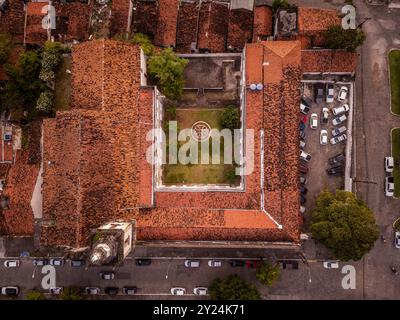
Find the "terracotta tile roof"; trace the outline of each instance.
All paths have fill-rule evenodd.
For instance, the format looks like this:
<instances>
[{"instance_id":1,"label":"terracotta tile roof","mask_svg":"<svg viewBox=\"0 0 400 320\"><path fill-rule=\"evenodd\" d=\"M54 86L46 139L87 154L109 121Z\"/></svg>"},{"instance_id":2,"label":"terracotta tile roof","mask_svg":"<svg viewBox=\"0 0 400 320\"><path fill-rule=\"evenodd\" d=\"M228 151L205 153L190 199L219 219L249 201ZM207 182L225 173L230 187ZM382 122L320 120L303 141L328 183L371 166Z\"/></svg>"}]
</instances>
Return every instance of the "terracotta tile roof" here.
<instances>
[{"instance_id":1,"label":"terracotta tile roof","mask_svg":"<svg viewBox=\"0 0 400 320\"><path fill-rule=\"evenodd\" d=\"M126 32L127 31L128 23L129 11L131 0L113 0L112 2L111 13L111 18L110 35L113 36L117 34Z\"/></svg>"},{"instance_id":2,"label":"terracotta tile roof","mask_svg":"<svg viewBox=\"0 0 400 320\"><path fill-rule=\"evenodd\" d=\"M246 43L250 43L252 40L253 15L253 11L248 10L244 9L229 10L229 17L228 32L227 43L228 49L231 47L241 52L244 47Z\"/></svg>"},{"instance_id":3,"label":"terracotta tile roof","mask_svg":"<svg viewBox=\"0 0 400 320\"><path fill-rule=\"evenodd\" d=\"M253 37L253 42L257 42L259 40L266 40L262 38L272 35L273 25L272 27L273 20L272 18L273 16L271 7L267 6L256 6L254 9L254 14Z\"/></svg>"},{"instance_id":4,"label":"terracotta tile roof","mask_svg":"<svg viewBox=\"0 0 400 320\"><path fill-rule=\"evenodd\" d=\"M24 236L31 236L33 233L34 225L33 212L30 204L37 177L39 172L39 164L32 165L28 163L28 151L18 151L15 164L10 167L8 174L4 193L9 199L9 209L3 210L2 215L4 232L9 235Z\"/></svg>"},{"instance_id":5,"label":"terracotta tile roof","mask_svg":"<svg viewBox=\"0 0 400 320\"><path fill-rule=\"evenodd\" d=\"M155 45L166 47L171 46L175 47L176 45L177 21L178 17L179 3L181 1L175 0L159 0L158 11L158 16L157 29L154 41Z\"/></svg>"},{"instance_id":6,"label":"terracotta tile roof","mask_svg":"<svg viewBox=\"0 0 400 320\"><path fill-rule=\"evenodd\" d=\"M148 192L146 179L152 176L139 176L140 161L138 139L142 122L139 123L138 107L140 76L139 47L124 43L108 40L98 40L84 43L73 47L72 87L73 107L71 111L58 113L56 118L44 120L44 154L43 215L46 222L42 236L43 243L78 246L87 244L90 230L110 220L130 215L130 208L138 207L140 201L147 200L146 196L139 196L142 187L143 192ZM87 78L98 78L98 81L85 82ZM62 237L52 238L55 234L63 232ZM144 112L144 123L149 119ZM65 146L64 141L71 142Z\"/></svg>"},{"instance_id":7,"label":"terracotta tile roof","mask_svg":"<svg viewBox=\"0 0 400 320\"><path fill-rule=\"evenodd\" d=\"M196 2L191 3L189 2L181 2L179 10L177 26L177 51L180 53L191 53L191 43L196 43L197 39L198 12L198 6Z\"/></svg>"},{"instance_id":8,"label":"terracotta tile roof","mask_svg":"<svg viewBox=\"0 0 400 320\"><path fill-rule=\"evenodd\" d=\"M26 44L35 44L40 45L48 40L47 30L42 27L42 21L46 13L42 13L42 9L47 5L48 5L48 1L44 1L40 2L28 2L26 9L26 17L25 40Z\"/></svg>"},{"instance_id":9,"label":"terracotta tile roof","mask_svg":"<svg viewBox=\"0 0 400 320\"><path fill-rule=\"evenodd\" d=\"M355 73L357 66L357 53L350 52L342 50L302 50L301 54L302 56L302 73L323 72L342 72Z\"/></svg>"},{"instance_id":10,"label":"terracotta tile roof","mask_svg":"<svg viewBox=\"0 0 400 320\"><path fill-rule=\"evenodd\" d=\"M89 24L91 9L91 5L75 2L70 3L55 3L53 4L56 10L56 29L50 32L56 41L67 42L71 42L74 40L83 41L88 39L89 35ZM42 13L42 8L48 4L47 0L40 2L28 2L26 14L26 35L25 39L26 43L41 45L47 40L47 31L42 26L42 20L45 14Z\"/></svg>"},{"instance_id":11,"label":"terracotta tile roof","mask_svg":"<svg viewBox=\"0 0 400 320\"><path fill-rule=\"evenodd\" d=\"M229 13L229 9L226 4L206 1L207 2L201 2L199 17L199 23L197 43L197 47L201 50L208 50L211 52L224 52L226 47L226 39L228 27Z\"/></svg>"},{"instance_id":12,"label":"terracotta tile roof","mask_svg":"<svg viewBox=\"0 0 400 320\"><path fill-rule=\"evenodd\" d=\"M3 12L0 13L0 33L6 33L11 35L14 42L21 43L23 42L24 28L25 15L24 8L24 2L20 0L7 0L7 9Z\"/></svg>"},{"instance_id":13,"label":"terracotta tile roof","mask_svg":"<svg viewBox=\"0 0 400 320\"><path fill-rule=\"evenodd\" d=\"M136 9L133 13L132 20L133 32L137 32L149 35L154 38L157 30L157 14L158 10L156 1L139 1L141 0L135 2Z\"/></svg>"},{"instance_id":14,"label":"terracotta tile roof","mask_svg":"<svg viewBox=\"0 0 400 320\"><path fill-rule=\"evenodd\" d=\"M319 31L323 31L327 29L333 25L341 25L341 19L337 10L333 9L310 8L308 7L298 7L298 28L300 33L305 32Z\"/></svg>"}]
</instances>

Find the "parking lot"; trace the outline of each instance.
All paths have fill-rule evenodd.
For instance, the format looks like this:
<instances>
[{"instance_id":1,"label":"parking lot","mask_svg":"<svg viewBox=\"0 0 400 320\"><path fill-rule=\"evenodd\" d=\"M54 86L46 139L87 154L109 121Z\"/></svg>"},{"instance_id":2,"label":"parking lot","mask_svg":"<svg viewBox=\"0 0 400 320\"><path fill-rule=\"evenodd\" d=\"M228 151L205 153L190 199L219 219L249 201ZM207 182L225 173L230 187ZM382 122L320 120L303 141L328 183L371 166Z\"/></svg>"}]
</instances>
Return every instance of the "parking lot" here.
<instances>
[{"instance_id":1,"label":"parking lot","mask_svg":"<svg viewBox=\"0 0 400 320\"><path fill-rule=\"evenodd\" d=\"M344 112L339 115L346 115L346 120L336 126L332 124L332 120L336 117L333 113L333 109L343 105L347 103L351 112L353 105L351 100L352 94L352 86L344 84L329 82L317 81L319 82L303 82L302 95L308 102L310 108L308 114L301 113L300 118L300 122L305 122L305 127L304 132L305 136L304 140L306 143L303 150L311 156L310 162L300 161L309 168L308 174L300 174L308 179L306 183L307 193L304 195L307 201L303 205L305 212L303 213L304 223L303 227L305 232L309 231L311 212L315 207L315 201L320 192L326 189L333 192L337 189L344 189L345 165L343 161L342 172L338 175L328 175L326 171L333 166L328 163L328 159L340 153L346 154L346 144L349 139L349 134L348 129L349 125L349 112ZM333 129L346 126L346 140L335 144L331 144L332 134ZM334 95L333 102L327 104L327 83L332 83L334 90ZM341 87L346 86L349 91L344 101L338 101L338 95ZM321 130L326 130L328 135L326 145L320 144L320 138ZM311 114L317 114L317 125L316 129L311 128L310 122ZM327 123L322 122L321 114L324 107L328 107L328 119ZM316 102L317 88L321 88L320 95L320 101Z\"/></svg>"}]
</instances>

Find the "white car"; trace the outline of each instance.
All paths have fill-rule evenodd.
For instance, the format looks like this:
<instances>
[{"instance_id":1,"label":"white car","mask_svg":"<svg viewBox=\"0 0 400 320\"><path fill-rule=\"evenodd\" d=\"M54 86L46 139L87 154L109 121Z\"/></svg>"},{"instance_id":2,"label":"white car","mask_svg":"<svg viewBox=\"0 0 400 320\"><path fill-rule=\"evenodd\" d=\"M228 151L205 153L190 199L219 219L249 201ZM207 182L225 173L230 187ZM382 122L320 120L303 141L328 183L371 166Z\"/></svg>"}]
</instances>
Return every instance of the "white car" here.
<instances>
[{"instance_id":1,"label":"white car","mask_svg":"<svg viewBox=\"0 0 400 320\"><path fill-rule=\"evenodd\" d=\"M391 176L385 178L385 195L389 197L393 197L394 193L394 178Z\"/></svg>"},{"instance_id":2,"label":"white car","mask_svg":"<svg viewBox=\"0 0 400 320\"><path fill-rule=\"evenodd\" d=\"M299 145L301 149L304 149L306 145L306 142L302 139L300 139L300 145Z\"/></svg>"},{"instance_id":3,"label":"white car","mask_svg":"<svg viewBox=\"0 0 400 320\"><path fill-rule=\"evenodd\" d=\"M49 265L56 266L62 266L64 264L64 260L60 258L53 258L51 259L50 259L49 263L51 264Z\"/></svg>"},{"instance_id":4,"label":"white car","mask_svg":"<svg viewBox=\"0 0 400 320\"><path fill-rule=\"evenodd\" d=\"M395 234L395 239L394 244L397 249L400 249L400 232L396 231Z\"/></svg>"},{"instance_id":5,"label":"white car","mask_svg":"<svg viewBox=\"0 0 400 320\"><path fill-rule=\"evenodd\" d=\"M300 213L303 213L301 214L305 213L306 209L304 206L300 206Z\"/></svg>"},{"instance_id":6,"label":"white car","mask_svg":"<svg viewBox=\"0 0 400 320\"><path fill-rule=\"evenodd\" d=\"M194 287L193 293L196 295L207 295L207 293L208 289L205 287L196 287L195 289Z\"/></svg>"},{"instance_id":7,"label":"white car","mask_svg":"<svg viewBox=\"0 0 400 320\"><path fill-rule=\"evenodd\" d=\"M300 152L300 158L305 161L308 162L311 160L311 155L302 150Z\"/></svg>"},{"instance_id":8,"label":"white car","mask_svg":"<svg viewBox=\"0 0 400 320\"><path fill-rule=\"evenodd\" d=\"M321 130L320 133L320 144L323 145L327 145L328 143L328 134L327 130Z\"/></svg>"},{"instance_id":9,"label":"white car","mask_svg":"<svg viewBox=\"0 0 400 320\"><path fill-rule=\"evenodd\" d=\"M196 268L200 266L200 264L199 260L185 260L184 265L187 267L192 268Z\"/></svg>"},{"instance_id":10,"label":"white car","mask_svg":"<svg viewBox=\"0 0 400 320\"><path fill-rule=\"evenodd\" d=\"M184 295L186 293L186 289L184 288L177 287L175 288L171 288L171 291L170 291L172 295Z\"/></svg>"},{"instance_id":11,"label":"white car","mask_svg":"<svg viewBox=\"0 0 400 320\"><path fill-rule=\"evenodd\" d=\"M343 102L347 97L348 92L348 88L346 86L342 86L340 89L338 96L338 101Z\"/></svg>"},{"instance_id":12,"label":"white car","mask_svg":"<svg viewBox=\"0 0 400 320\"><path fill-rule=\"evenodd\" d=\"M335 126L336 126L342 123L347 119L346 115L343 114L343 115L336 117L332 120L332 124Z\"/></svg>"},{"instance_id":13,"label":"white car","mask_svg":"<svg viewBox=\"0 0 400 320\"><path fill-rule=\"evenodd\" d=\"M20 291L18 286L6 286L1 288L1 294L7 296L18 296L19 292Z\"/></svg>"},{"instance_id":14,"label":"white car","mask_svg":"<svg viewBox=\"0 0 400 320\"><path fill-rule=\"evenodd\" d=\"M85 293L91 295L96 295L100 294L100 288L96 287L86 287L85 289Z\"/></svg>"},{"instance_id":15,"label":"white car","mask_svg":"<svg viewBox=\"0 0 400 320\"><path fill-rule=\"evenodd\" d=\"M393 172L394 164L394 158L392 157L385 157L385 170L387 173L391 173Z\"/></svg>"},{"instance_id":16,"label":"white car","mask_svg":"<svg viewBox=\"0 0 400 320\"><path fill-rule=\"evenodd\" d=\"M18 260L8 260L4 261L4 266L7 268L15 268L20 266L20 261Z\"/></svg>"},{"instance_id":17,"label":"white car","mask_svg":"<svg viewBox=\"0 0 400 320\"><path fill-rule=\"evenodd\" d=\"M336 116L349 111L349 109L350 109L348 104L342 104L344 105L335 108L334 107L332 111L335 116Z\"/></svg>"},{"instance_id":18,"label":"white car","mask_svg":"<svg viewBox=\"0 0 400 320\"><path fill-rule=\"evenodd\" d=\"M208 266L211 267L222 267L222 261L218 260L209 260L208 262Z\"/></svg>"},{"instance_id":19,"label":"white car","mask_svg":"<svg viewBox=\"0 0 400 320\"><path fill-rule=\"evenodd\" d=\"M318 117L317 113L312 113L310 117L310 128L313 129L317 129L318 125Z\"/></svg>"},{"instance_id":20,"label":"white car","mask_svg":"<svg viewBox=\"0 0 400 320\"><path fill-rule=\"evenodd\" d=\"M347 138L346 134L342 134L342 135L335 137L331 138L330 143L333 145L338 144L336 143L344 142Z\"/></svg>"},{"instance_id":21,"label":"white car","mask_svg":"<svg viewBox=\"0 0 400 320\"><path fill-rule=\"evenodd\" d=\"M334 85L332 84L327 84L327 89L326 87L327 93L326 102L328 103L332 103L334 100Z\"/></svg>"},{"instance_id":22,"label":"white car","mask_svg":"<svg viewBox=\"0 0 400 320\"><path fill-rule=\"evenodd\" d=\"M323 262L323 264L324 268L329 269L335 269L339 268L339 263L337 262L332 262L327 261Z\"/></svg>"}]
</instances>

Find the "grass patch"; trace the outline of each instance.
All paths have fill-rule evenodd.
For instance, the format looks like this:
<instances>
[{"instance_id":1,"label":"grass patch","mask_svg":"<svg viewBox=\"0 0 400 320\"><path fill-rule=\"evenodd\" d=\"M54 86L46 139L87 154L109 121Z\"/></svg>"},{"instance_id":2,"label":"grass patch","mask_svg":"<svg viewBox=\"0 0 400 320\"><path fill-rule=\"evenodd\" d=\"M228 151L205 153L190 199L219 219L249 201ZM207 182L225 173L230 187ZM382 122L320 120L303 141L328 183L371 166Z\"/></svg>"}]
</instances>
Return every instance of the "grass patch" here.
<instances>
[{"instance_id":1,"label":"grass patch","mask_svg":"<svg viewBox=\"0 0 400 320\"><path fill-rule=\"evenodd\" d=\"M391 90L391 110L394 114L399 115L400 115L400 50L394 50L389 53L390 78Z\"/></svg>"},{"instance_id":2,"label":"grass patch","mask_svg":"<svg viewBox=\"0 0 400 320\"><path fill-rule=\"evenodd\" d=\"M393 173L395 186L394 195L396 197L400 197L400 144L400 128L397 128L392 130L392 155L394 159L394 168Z\"/></svg>"},{"instance_id":3,"label":"grass patch","mask_svg":"<svg viewBox=\"0 0 400 320\"><path fill-rule=\"evenodd\" d=\"M66 72L66 70L71 70L71 57L63 57L61 62L56 73L55 86L54 95L55 93L55 110L69 110L70 106L70 101L71 79L71 74Z\"/></svg>"},{"instance_id":4,"label":"grass patch","mask_svg":"<svg viewBox=\"0 0 400 320\"><path fill-rule=\"evenodd\" d=\"M238 185L240 182L240 177L232 174L235 164L224 164L224 139L222 138L219 146L220 152L220 164L211 164L212 154L212 139L209 140L209 146L208 150L201 150L201 144L198 145L198 164L167 164L163 166L163 182L165 185L182 184L217 184ZM178 131L185 129L190 129L195 122L200 121L204 121L208 123L212 129L216 129L221 130L220 117L225 109L210 109L206 108L198 109L182 109L178 108L173 112L176 117L178 127ZM209 156L209 164L201 164L201 159L207 159ZM186 142L178 141L178 150Z\"/></svg>"}]
</instances>

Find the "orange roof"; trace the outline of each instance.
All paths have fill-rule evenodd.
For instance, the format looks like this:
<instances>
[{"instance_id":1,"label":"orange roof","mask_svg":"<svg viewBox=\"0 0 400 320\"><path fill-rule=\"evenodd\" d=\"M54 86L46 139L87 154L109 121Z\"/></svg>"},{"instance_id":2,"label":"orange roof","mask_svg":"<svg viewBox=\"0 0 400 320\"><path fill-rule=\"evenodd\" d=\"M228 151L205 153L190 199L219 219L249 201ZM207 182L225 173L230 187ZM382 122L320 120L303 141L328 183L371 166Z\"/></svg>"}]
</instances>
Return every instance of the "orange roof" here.
<instances>
[{"instance_id":1,"label":"orange roof","mask_svg":"<svg viewBox=\"0 0 400 320\"><path fill-rule=\"evenodd\" d=\"M318 31L322 31L333 25L340 25L341 19L337 10L333 9L310 8L306 7L298 7L298 24L299 32Z\"/></svg>"},{"instance_id":2,"label":"orange roof","mask_svg":"<svg viewBox=\"0 0 400 320\"><path fill-rule=\"evenodd\" d=\"M256 42L258 40L263 40L258 38L266 37L272 35L272 11L271 7L267 6L256 6L254 9L253 35L253 42Z\"/></svg>"},{"instance_id":3,"label":"orange roof","mask_svg":"<svg viewBox=\"0 0 400 320\"><path fill-rule=\"evenodd\" d=\"M0 18L0 33L5 33L10 35L14 42L19 43L23 43L24 27L25 16L24 7L24 2L19 0L8 0L6 9L1 13Z\"/></svg>"},{"instance_id":4,"label":"orange roof","mask_svg":"<svg viewBox=\"0 0 400 320\"><path fill-rule=\"evenodd\" d=\"M179 7L179 0L158 0L158 13L157 30L155 36L154 43L159 46L171 46L175 47L176 43L177 23Z\"/></svg>"},{"instance_id":5,"label":"orange roof","mask_svg":"<svg viewBox=\"0 0 400 320\"><path fill-rule=\"evenodd\" d=\"M302 58L302 69L303 73L322 72L340 72L355 73L357 66L357 53L345 51L346 50L302 50L301 54Z\"/></svg>"}]
</instances>

